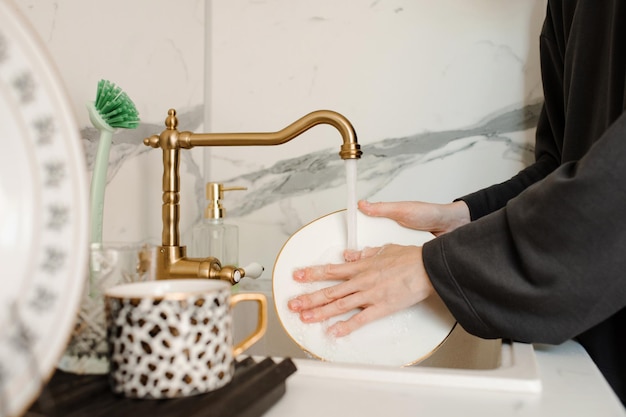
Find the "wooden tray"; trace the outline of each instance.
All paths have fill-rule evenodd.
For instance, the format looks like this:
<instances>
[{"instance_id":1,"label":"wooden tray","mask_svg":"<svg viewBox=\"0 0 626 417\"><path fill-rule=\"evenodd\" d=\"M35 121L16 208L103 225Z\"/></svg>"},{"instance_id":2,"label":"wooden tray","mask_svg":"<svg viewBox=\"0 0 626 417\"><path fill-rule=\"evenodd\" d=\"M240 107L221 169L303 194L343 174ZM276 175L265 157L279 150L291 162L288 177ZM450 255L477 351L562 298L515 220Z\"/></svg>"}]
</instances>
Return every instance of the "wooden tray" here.
<instances>
[{"instance_id":1,"label":"wooden tray","mask_svg":"<svg viewBox=\"0 0 626 417\"><path fill-rule=\"evenodd\" d=\"M114 395L110 390L107 375L76 375L57 370L47 385L43 388L39 397L23 417L70 417L87 416L91 417L106 416L122 417L126 416L181 417L227 417L232 416L251 417L260 416L282 397L286 390L285 379L296 371L294 363L288 358L277 363L271 358L256 360L249 357L237 362L234 378L228 385L210 393L190 397L164 400L130 399Z\"/></svg>"}]
</instances>

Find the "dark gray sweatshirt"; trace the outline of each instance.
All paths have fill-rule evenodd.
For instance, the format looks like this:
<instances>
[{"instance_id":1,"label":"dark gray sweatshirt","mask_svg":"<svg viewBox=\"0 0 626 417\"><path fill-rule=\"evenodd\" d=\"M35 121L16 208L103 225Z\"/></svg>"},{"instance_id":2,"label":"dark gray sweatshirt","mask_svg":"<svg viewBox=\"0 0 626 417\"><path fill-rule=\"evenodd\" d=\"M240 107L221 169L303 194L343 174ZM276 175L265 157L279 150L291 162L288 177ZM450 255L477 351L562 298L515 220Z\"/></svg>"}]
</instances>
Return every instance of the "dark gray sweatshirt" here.
<instances>
[{"instance_id":1,"label":"dark gray sweatshirt","mask_svg":"<svg viewBox=\"0 0 626 417\"><path fill-rule=\"evenodd\" d=\"M626 396L626 195L626 116L624 112L626 88L626 0L550 0L540 39L541 67L545 101L536 131L535 162L510 180L462 197L470 209L472 223L424 244L423 255L426 269L435 288L458 321L467 331L483 338L507 338L527 342L558 343L576 337L589 352L624 403Z\"/></svg>"}]
</instances>

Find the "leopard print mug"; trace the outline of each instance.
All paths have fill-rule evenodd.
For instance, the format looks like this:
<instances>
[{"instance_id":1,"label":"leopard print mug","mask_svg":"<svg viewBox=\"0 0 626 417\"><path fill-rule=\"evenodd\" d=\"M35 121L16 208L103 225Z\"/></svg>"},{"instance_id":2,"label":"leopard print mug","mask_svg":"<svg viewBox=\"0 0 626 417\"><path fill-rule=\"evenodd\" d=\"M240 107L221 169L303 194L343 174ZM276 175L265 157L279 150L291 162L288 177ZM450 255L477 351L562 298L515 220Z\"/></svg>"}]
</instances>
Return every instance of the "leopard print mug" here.
<instances>
[{"instance_id":1,"label":"leopard print mug","mask_svg":"<svg viewBox=\"0 0 626 417\"><path fill-rule=\"evenodd\" d=\"M231 286L225 281L193 279L174 279L118 285L107 290L105 294L110 367L109 380L113 392L132 398L170 398L190 396L215 390L230 382L234 373L234 358L251 346L263 336L267 327L267 302L264 294L242 293L231 295ZM256 329L240 342L235 345L233 341L232 308L241 301L254 301L258 303L258 320Z\"/></svg>"}]
</instances>

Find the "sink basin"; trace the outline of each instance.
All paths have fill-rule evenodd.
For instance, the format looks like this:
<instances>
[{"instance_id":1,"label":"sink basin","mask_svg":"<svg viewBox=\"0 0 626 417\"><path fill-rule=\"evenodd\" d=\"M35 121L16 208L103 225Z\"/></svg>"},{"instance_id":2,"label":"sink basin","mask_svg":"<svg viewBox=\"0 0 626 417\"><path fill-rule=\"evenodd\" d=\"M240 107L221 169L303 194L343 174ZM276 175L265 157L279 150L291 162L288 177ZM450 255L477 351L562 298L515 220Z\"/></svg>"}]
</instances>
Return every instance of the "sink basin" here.
<instances>
[{"instance_id":1,"label":"sink basin","mask_svg":"<svg viewBox=\"0 0 626 417\"><path fill-rule=\"evenodd\" d=\"M436 385L515 391L540 392L541 386L534 351L532 345L503 341L499 339L488 340L479 338L469 334L458 324L440 347L430 356L416 365L408 367L397 367L363 364L328 363L312 358L295 343L284 330L276 314L271 289L271 283L263 280L245 284L239 291L262 292L268 299L268 328L263 338L245 352L246 355L268 357L289 357L297 360L298 371L326 377ZM252 303L239 303L235 309L234 316L235 340L240 340L256 328L256 305Z\"/></svg>"}]
</instances>

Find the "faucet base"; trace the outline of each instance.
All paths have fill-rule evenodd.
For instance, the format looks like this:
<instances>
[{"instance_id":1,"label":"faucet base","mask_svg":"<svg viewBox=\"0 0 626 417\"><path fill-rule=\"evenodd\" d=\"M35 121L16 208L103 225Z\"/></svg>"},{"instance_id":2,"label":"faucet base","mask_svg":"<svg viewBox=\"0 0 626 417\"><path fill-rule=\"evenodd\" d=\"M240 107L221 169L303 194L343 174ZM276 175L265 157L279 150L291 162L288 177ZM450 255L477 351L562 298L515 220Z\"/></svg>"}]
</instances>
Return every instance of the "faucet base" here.
<instances>
[{"instance_id":1,"label":"faucet base","mask_svg":"<svg viewBox=\"0 0 626 417\"><path fill-rule=\"evenodd\" d=\"M227 281L234 285L239 282L245 273L242 269L229 266L222 266L219 260L213 257L201 258L186 258L186 246L160 246L157 257L157 275L156 279L217 279Z\"/></svg>"}]
</instances>

